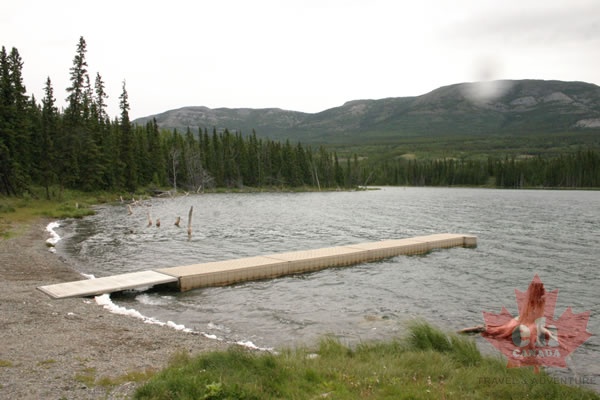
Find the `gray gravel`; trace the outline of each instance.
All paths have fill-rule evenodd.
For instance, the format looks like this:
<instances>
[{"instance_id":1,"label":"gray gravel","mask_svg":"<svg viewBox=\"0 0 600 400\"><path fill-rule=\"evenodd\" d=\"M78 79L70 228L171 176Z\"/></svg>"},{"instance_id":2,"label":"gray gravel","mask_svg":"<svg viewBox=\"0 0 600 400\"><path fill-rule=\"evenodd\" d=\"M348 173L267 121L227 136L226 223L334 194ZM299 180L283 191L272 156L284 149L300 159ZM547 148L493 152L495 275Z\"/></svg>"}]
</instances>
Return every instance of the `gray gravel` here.
<instances>
[{"instance_id":1,"label":"gray gravel","mask_svg":"<svg viewBox=\"0 0 600 400\"><path fill-rule=\"evenodd\" d=\"M50 221L41 220L20 229L24 232L16 238L0 239L0 399L121 399L131 397L139 383L128 382L115 386L99 385L101 378L117 379L128 373L163 369L173 355L181 351L195 354L199 352L225 348L227 344L198 335L177 331L171 328L146 324L140 320L110 313L90 299L81 298L54 300L35 288L42 285L82 279L67 263L49 251L45 241L50 235L44 230Z\"/></svg>"}]
</instances>

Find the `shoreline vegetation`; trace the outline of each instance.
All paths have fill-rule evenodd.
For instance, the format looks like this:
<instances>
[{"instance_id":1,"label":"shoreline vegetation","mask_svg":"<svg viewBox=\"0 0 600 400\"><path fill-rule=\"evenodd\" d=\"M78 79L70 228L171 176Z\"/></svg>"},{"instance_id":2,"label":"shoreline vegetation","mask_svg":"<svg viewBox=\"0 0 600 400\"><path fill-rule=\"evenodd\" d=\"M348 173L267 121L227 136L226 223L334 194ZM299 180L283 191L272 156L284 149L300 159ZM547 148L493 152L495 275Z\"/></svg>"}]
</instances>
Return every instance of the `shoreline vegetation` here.
<instances>
[{"instance_id":1,"label":"shoreline vegetation","mask_svg":"<svg viewBox=\"0 0 600 400\"><path fill-rule=\"evenodd\" d=\"M263 352L259 353L236 348L197 355L177 354L171 359L169 367L155 375L137 389L134 399L278 399L282 398L307 399L324 398L347 399L444 399L448 398L473 399L513 399L517 398L562 399L600 399L599 395L591 390L567 385L543 371L535 374L531 368L507 368L505 361L498 357L483 357L472 340L443 332L422 321L413 321L404 337L387 341L363 343L353 348L347 347L334 338L326 337L321 340L316 350L308 348L284 349L276 353Z\"/></svg>"}]
</instances>

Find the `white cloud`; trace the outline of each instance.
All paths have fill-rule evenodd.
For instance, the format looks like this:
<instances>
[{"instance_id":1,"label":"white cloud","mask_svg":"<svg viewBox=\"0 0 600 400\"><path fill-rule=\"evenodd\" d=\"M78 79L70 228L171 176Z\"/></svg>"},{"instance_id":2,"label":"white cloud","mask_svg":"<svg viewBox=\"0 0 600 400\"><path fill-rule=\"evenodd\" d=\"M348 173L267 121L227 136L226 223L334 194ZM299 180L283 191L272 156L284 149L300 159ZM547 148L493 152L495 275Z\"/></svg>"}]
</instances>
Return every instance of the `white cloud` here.
<instances>
[{"instance_id":1,"label":"white cloud","mask_svg":"<svg viewBox=\"0 0 600 400\"><path fill-rule=\"evenodd\" d=\"M18 48L25 63L24 76L28 90L41 99L45 76L51 76L58 101L64 100L70 68L79 36L84 36L88 45L88 61L91 78L100 71L109 91L110 115L117 115L122 80L126 78L133 118L189 105L205 105L211 107L278 107L302 111L317 112L353 99L419 95L443 85L480 79L531 78L578 80L600 83L600 72L597 51L600 33L596 17L600 12L598 1L564 0L491 2L474 0L403 2L392 0L359 1L323 0L277 1L273 0L147 1L106 1L99 3L65 0L46 1L22 0L0 4L0 35L3 45Z\"/></svg>"}]
</instances>

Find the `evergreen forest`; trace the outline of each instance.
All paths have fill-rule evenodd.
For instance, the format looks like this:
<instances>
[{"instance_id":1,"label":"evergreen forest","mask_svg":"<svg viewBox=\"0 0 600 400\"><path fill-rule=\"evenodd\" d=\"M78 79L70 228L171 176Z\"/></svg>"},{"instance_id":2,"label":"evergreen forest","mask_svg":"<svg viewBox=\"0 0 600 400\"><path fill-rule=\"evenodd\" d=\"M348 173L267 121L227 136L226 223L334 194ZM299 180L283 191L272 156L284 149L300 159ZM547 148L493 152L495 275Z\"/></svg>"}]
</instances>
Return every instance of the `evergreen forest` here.
<instances>
[{"instance_id":1,"label":"evergreen forest","mask_svg":"<svg viewBox=\"0 0 600 400\"><path fill-rule=\"evenodd\" d=\"M182 132L160 129L155 119L143 125L132 124L129 117L130 106L125 80L119 98L120 115L112 120L107 114L107 92L100 72L91 80L86 59L86 42L82 36L78 41L70 73L70 85L66 89L66 106L59 110L50 77L46 81L42 101L27 94L22 75L23 61L15 47L9 51L3 46L0 53L0 195L16 196L31 192L33 187L43 188L47 198L59 196L63 189L98 190L134 193L141 189L197 191L218 188L285 188L308 187L320 189L349 188L366 185L463 186L482 186L506 188L541 187L600 188L600 153L597 149L587 148L554 157L490 157L486 160L463 160L450 158L413 160L401 158L377 159L354 154L339 158L336 152L321 146L314 149L301 143L279 142L260 137L260 132L233 132L208 128Z\"/></svg>"}]
</instances>

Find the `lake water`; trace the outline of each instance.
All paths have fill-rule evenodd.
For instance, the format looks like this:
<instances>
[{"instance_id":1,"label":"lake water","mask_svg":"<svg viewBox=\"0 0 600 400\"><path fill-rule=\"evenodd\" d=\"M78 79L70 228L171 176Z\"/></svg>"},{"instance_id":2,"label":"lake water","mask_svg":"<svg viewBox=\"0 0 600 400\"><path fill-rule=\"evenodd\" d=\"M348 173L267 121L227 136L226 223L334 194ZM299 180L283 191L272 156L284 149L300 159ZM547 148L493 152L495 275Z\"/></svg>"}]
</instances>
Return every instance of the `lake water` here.
<instances>
[{"instance_id":1,"label":"lake water","mask_svg":"<svg viewBox=\"0 0 600 400\"><path fill-rule=\"evenodd\" d=\"M322 335L333 334L346 344L400 336L408 320L422 318L443 329L451 331L483 323L482 311L499 312L504 305L514 316L518 315L514 289L524 291L537 273L548 290L559 289L555 319L570 305L575 313L592 311L587 330L594 335L568 358L569 369L556 373L592 380L595 389L600 389L600 284L599 274L600 246L600 191L546 191L434 188L384 188L380 190L349 192L208 194L165 199L147 199L129 215L126 205L98 207L98 214L82 220L63 221L57 231L63 239L57 245L58 254L68 257L81 272L99 277L128 272L283 252L448 232L475 235L479 238L476 249L456 248L436 251L422 256L401 256L377 262L225 287L200 289L184 293L148 291L111 296L115 303L162 321L170 321L232 342L249 341L260 347L276 347L314 344ZM193 205L193 235L189 240L186 231L187 213ZM496 352L485 340L477 338L483 352ZM161 228L147 226L148 211L154 221L160 217ZM173 225L177 216L182 216L182 228Z\"/></svg>"}]
</instances>

